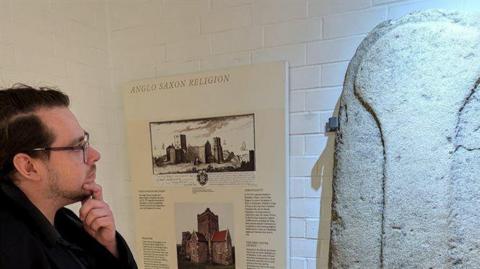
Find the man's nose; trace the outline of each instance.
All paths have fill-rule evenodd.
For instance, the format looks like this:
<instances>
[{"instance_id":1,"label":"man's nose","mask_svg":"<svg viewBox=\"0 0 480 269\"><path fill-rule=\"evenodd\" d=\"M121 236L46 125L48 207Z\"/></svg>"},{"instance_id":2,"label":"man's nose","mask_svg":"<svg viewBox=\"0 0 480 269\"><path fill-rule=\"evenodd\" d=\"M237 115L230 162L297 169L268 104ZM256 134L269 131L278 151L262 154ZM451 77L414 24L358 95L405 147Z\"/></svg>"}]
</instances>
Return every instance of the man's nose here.
<instances>
[{"instance_id":1,"label":"man's nose","mask_svg":"<svg viewBox=\"0 0 480 269\"><path fill-rule=\"evenodd\" d=\"M87 163L89 164L93 164L100 160L101 156L100 152L96 149L94 147L90 146L88 149L88 158Z\"/></svg>"}]
</instances>

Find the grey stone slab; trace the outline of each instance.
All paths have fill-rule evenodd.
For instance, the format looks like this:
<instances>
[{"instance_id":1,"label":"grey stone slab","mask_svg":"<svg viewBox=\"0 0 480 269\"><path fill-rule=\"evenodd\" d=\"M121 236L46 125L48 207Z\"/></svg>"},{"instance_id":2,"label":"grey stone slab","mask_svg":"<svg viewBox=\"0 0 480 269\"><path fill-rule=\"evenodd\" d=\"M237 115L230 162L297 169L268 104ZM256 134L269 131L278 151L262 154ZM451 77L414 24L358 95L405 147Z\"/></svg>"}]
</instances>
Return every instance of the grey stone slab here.
<instances>
[{"instance_id":1,"label":"grey stone slab","mask_svg":"<svg viewBox=\"0 0 480 269\"><path fill-rule=\"evenodd\" d=\"M476 264L480 268L480 232L473 231L480 225L480 215L474 212L480 205L480 179L475 172L480 169L479 161L473 161L480 148L480 110L479 97L476 91L480 74L480 19L479 15L442 11L426 11L383 23L375 28L360 45L348 68L340 108L340 130L337 135L336 161L332 210L331 267L336 268L476 268L463 266Z\"/></svg>"}]
</instances>

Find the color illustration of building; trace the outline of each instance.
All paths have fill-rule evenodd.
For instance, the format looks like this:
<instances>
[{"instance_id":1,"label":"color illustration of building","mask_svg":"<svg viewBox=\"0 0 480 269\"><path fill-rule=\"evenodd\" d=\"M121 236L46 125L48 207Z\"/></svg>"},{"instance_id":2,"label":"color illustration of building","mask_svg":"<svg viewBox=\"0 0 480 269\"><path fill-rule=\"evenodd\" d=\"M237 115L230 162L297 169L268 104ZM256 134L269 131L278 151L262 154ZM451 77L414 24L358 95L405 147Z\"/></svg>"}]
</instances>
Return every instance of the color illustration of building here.
<instances>
[{"instance_id":1,"label":"color illustration of building","mask_svg":"<svg viewBox=\"0 0 480 269\"><path fill-rule=\"evenodd\" d=\"M225 265L232 265L234 262L233 247L229 229L219 231L218 218L208 207L203 213L197 215L197 224L198 232L194 231L191 233L187 231L182 232L182 244L179 251L179 256L188 260L194 263L211 263Z\"/></svg>"}]
</instances>

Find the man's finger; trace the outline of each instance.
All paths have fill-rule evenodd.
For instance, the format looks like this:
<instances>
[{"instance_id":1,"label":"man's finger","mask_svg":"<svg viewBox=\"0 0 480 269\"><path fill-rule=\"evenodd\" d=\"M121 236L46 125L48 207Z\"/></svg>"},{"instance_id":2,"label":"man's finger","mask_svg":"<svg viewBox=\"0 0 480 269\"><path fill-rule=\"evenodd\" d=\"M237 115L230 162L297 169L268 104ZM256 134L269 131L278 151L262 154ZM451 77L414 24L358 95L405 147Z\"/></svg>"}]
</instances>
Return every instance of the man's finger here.
<instances>
[{"instance_id":1,"label":"man's finger","mask_svg":"<svg viewBox=\"0 0 480 269\"><path fill-rule=\"evenodd\" d=\"M89 226L92 230L97 231L101 228L111 227L113 231L115 229L112 221L110 217L99 217L101 218L96 218L93 223L92 222Z\"/></svg>"},{"instance_id":2,"label":"man's finger","mask_svg":"<svg viewBox=\"0 0 480 269\"><path fill-rule=\"evenodd\" d=\"M79 215L81 220L83 221L87 215L88 215L91 210L96 209L106 208L109 210L110 210L109 206L103 201L96 200L92 199L88 199L83 202L81 207L79 211Z\"/></svg>"},{"instance_id":3,"label":"man's finger","mask_svg":"<svg viewBox=\"0 0 480 269\"><path fill-rule=\"evenodd\" d=\"M84 219L84 223L90 226L95 220L95 219L104 217L111 216L112 214L110 211L104 208L100 209L92 209L87 215Z\"/></svg>"},{"instance_id":4,"label":"man's finger","mask_svg":"<svg viewBox=\"0 0 480 269\"><path fill-rule=\"evenodd\" d=\"M93 199L103 201L103 193L102 188L99 184L93 183L87 183L82 186L84 190L85 190L91 193Z\"/></svg>"}]
</instances>

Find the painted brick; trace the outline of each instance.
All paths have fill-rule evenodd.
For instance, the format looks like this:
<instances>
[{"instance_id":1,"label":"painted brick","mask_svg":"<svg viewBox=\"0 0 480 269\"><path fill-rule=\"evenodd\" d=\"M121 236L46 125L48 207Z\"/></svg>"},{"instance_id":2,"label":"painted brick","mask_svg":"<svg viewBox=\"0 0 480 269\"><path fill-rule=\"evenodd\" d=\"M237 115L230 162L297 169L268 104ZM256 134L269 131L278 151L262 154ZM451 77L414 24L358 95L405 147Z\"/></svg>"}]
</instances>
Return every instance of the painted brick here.
<instances>
[{"instance_id":1,"label":"painted brick","mask_svg":"<svg viewBox=\"0 0 480 269\"><path fill-rule=\"evenodd\" d=\"M110 42L115 49L124 50L139 49L150 46L156 43L156 35L151 33L155 33L155 26L143 26L141 27L129 28L120 30L112 31L110 37Z\"/></svg>"},{"instance_id":2,"label":"painted brick","mask_svg":"<svg viewBox=\"0 0 480 269\"><path fill-rule=\"evenodd\" d=\"M214 54L220 54L239 51L250 50L260 48L262 47L262 43L263 29L260 27L254 26L256 27L247 27L228 31L212 34L212 49Z\"/></svg>"},{"instance_id":3,"label":"painted brick","mask_svg":"<svg viewBox=\"0 0 480 269\"><path fill-rule=\"evenodd\" d=\"M73 1L57 0L53 0L51 3L53 13L59 16L74 20L83 24L88 25L92 27L104 27L106 22L107 21L97 18L97 13L92 11L100 10L105 13L105 7L103 2L97 1Z\"/></svg>"},{"instance_id":4,"label":"painted brick","mask_svg":"<svg viewBox=\"0 0 480 269\"><path fill-rule=\"evenodd\" d=\"M202 37L190 40L187 42L179 42L171 43L167 44L166 49L166 57L167 61L187 61L201 58L210 55L210 41L208 37L202 35Z\"/></svg>"},{"instance_id":5,"label":"painted brick","mask_svg":"<svg viewBox=\"0 0 480 269\"><path fill-rule=\"evenodd\" d=\"M15 64L15 53L14 46L12 45L0 45L0 68L12 68Z\"/></svg>"},{"instance_id":6,"label":"painted brick","mask_svg":"<svg viewBox=\"0 0 480 269\"><path fill-rule=\"evenodd\" d=\"M12 29L12 17L11 6L9 2L10 1L0 1L0 43L8 43L9 41L8 37L6 36L6 32Z\"/></svg>"},{"instance_id":7,"label":"painted brick","mask_svg":"<svg viewBox=\"0 0 480 269\"><path fill-rule=\"evenodd\" d=\"M81 46L74 46L76 45L70 47L70 52L67 58L77 62L86 64L86 65L99 67L107 69L108 65L108 52L105 50L97 48Z\"/></svg>"},{"instance_id":8,"label":"painted brick","mask_svg":"<svg viewBox=\"0 0 480 269\"><path fill-rule=\"evenodd\" d=\"M67 25L67 32L68 30L67 36L72 44L80 45L98 48L103 49L107 49L108 39L102 29L97 29L91 26L78 22L71 20Z\"/></svg>"},{"instance_id":9,"label":"painted brick","mask_svg":"<svg viewBox=\"0 0 480 269\"><path fill-rule=\"evenodd\" d=\"M412 12L428 9L433 9L431 8L440 9L454 9L452 10L458 9L463 7L458 1L444 0L430 0L428 1L424 1L409 3L404 3L396 5L390 5L388 12L388 18L393 19L398 18Z\"/></svg>"},{"instance_id":10,"label":"painted brick","mask_svg":"<svg viewBox=\"0 0 480 269\"><path fill-rule=\"evenodd\" d=\"M319 134L321 135L309 135L305 136L305 154L308 155L320 155L323 151L327 145L328 137L323 134Z\"/></svg>"},{"instance_id":11,"label":"painted brick","mask_svg":"<svg viewBox=\"0 0 480 269\"><path fill-rule=\"evenodd\" d=\"M288 44L298 43L307 41L318 40L322 38L322 18L311 18L309 19L295 20L282 23L274 24L265 26L265 46L268 47L281 45Z\"/></svg>"},{"instance_id":12,"label":"painted brick","mask_svg":"<svg viewBox=\"0 0 480 269\"><path fill-rule=\"evenodd\" d=\"M329 267L325 264L321 265L317 264L320 262L316 259L314 258L309 258L307 259L306 260L306 269L312 269L323 268L327 268ZM327 265L328 263L328 258L326 261ZM321 264L322 260L320 259L319 259ZM328 254L328 251L327 252Z\"/></svg>"},{"instance_id":13,"label":"painted brick","mask_svg":"<svg viewBox=\"0 0 480 269\"><path fill-rule=\"evenodd\" d=\"M118 1L107 1L109 12L109 21L111 30L117 30L132 27L136 27L144 25L152 24L158 21L158 13L162 11L161 1L148 1L144 2L130 1Z\"/></svg>"},{"instance_id":14,"label":"painted brick","mask_svg":"<svg viewBox=\"0 0 480 269\"><path fill-rule=\"evenodd\" d=\"M320 216L320 198L305 198L304 201L304 217L319 218Z\"/></svg>"},{"instance_id":15,"label":"painted brick","mask_svg":"<svg viewBox=\"0 0 480 269\"><path fill-rule=\"evenodd\" d=\"M327 38L332 38L367 33L371 31L376 25L382 22L386 19L387 14L387 10L386 6L381 8L369 9L364 11L360 11L342 14L327 16L325 17L324 30L325 28L324 37Z\"/></svg>"},{"instance_id":16,"label":"painted brick","mask_svg":"<svg viewBox=\"0 0 480 269\"><path fill-rule=\"evenodd\" d=\"M299 257L314 258L316 257L317 249L317 244L318 244L317 240L309 239L305 239L293 238L289 241L291 242L290 247L291 251L290 252L292 257Z\"/></svg>"},{"instance_id":17,"label":"painted brick","mask_svg":"<svg viewBox=\"0 0 480 269\"><path fill-rule=\"evenodd\" d=\"M285 60L289 62L289 66L292 67L303 65L305 65L306 57L306 44L298 44L296 45L292 45L262 49L258 50L253 53L253 63L268 62L272 61Z\"/></svg>"},{"instance_id":18,"label":"painted brick","mask_svg":"<svg viewBox=\"0 0 480 269\"><path fill-rule=\"evenodd\" d=\"M142 65L126 65L120 68L120 72L119 74L124 82L132 80L134 80L150 78L154 77L156 73L156 66L151 64L144 64Z\"/></svg>"},{"instance_id":19,"label":"painted brick","mask_svg":"<svg viewBox=\"0 0 480 269\"><path fill-rule=\"evenodd\" d=\"M166 76L176 74L192 72L196 72L199 71L199 61L177 61L179 62L174 62L162 63L158 66L156 72L156 76Z\"/></svg>"},{"instance_id":20,"label":"painted brick","mask_svg":"<svg viewBox=\"0 0 480 269\"><path fill-rule=\"evenodd\" d=\"M320 123L320 114L318 113L302 113L298 114L291 114L290 117L290 133L293 134L317 133L321 132Z\"/></svg>"},{"instance_id":21,"label":"painted brick","mask_svg":"<svg viewBox=\"0 0 480 269\"><path fill-rule=\"evenodd\" d=\"M320 223L319 219L307 219L306 222L306 238L310 238L314 239L318 238L319 229Z\"/></svg>"},{"instance_id":22,"label":"painted brick","mask_svg":"<svg viewBox=\"0 0 480 269\"><path fill-rule=\"evenodd\" d=\"M154 34L156 38L156 43L167 43L181 41L189 41L200 36L200 16L185 16L181 17L173 18L167 17L159 19L158 26L154 30Z\"/></svg>"},{"instance_id":23,"label":"painted brick","mask_svg":"<svg viewBox=\"0 0 480 269\"><path fill-rule=\"evenodd\" d=\"M307 49L307 63L310 64L326 63L339 61L350 60L354 54L358 46L363 39L363 36L354 36L345 38L329 40L313 42L308 44Z\"/></svg>"},{"instance_id":24,"label":"painted brick","mask_svg":"<svg viewBox=\"0 0 480 269\"><path fill-rule=\"evenodd\" d=\"M299 177L307 177L311 176L312 170L312 169L317 161L318 158L314 157L297 157L293 156L295 157L290 157L290 176Z\"/></svg>"},{"instance_id":25,"label":"painted brick","mask_svg":"<svg viewBox=\"0 0 480 269\"><path fill-rule=\"evenodd\" d=\"M137 68L143 65L151 66L155 66L162 62L164 62L166 58L166 50L165 45L159 45L157 46L154 45L136 50L126 50L112 49L111 52L112 58L112 62L113 66L118 67L126 67L133 66L133 68Z\"/></svg>"},{"instance_id":26,"label":"painted brick","mask_svg":"<svg viewBox=\"0 0 480 269\"><path fill-rule=\"evenodd\" d=\"M45 76L41 81L46 81L50 80L55 81L56 78L65 78L67 75L66 61L64 59L58 58L52 56L44 55L39 55L33 50L26 51L15 48L15 70L21 72L25 71L30 72ZM23 83L23 80L19 80L19 81Z\"/></svg>"},{"instance_id":27,"label":"painted brick","mask_svg":"<svg viewBox=\"0 0 480 269\"><path fill-rule=\"evenodd\" d=\"M83 83L87 83L91 85L98 85L103 79L105 74L103 69L96 68L83 64L75 62L69 61L66 66L66 70L69 77L75 84L80 85ZM85 104L88 104L90 101L86 100Z\"/></svg>"},{"instance_id":28,"label":"painted brick","mask_svg":"<svg viewBox=\"0 0 480 269\"><path fill-rule=\"evenodd\" d=\"M303 218L305 218L305 207L304 198L290 198L290 217Z\"/></svg>"},{"instance_id":29,"label":"painted brick","mask_svg":"<svg viewBox=\"0 0 480 269\"><path fill-rule=\"evenodd\" d=\"M53 35L54 34L50 34L42 32L38 32L37 29L24 25L18 25L10 29L9 28L5 34L5 38L9 41L7 43L15 44L15 50L19 52L24 51L28 53L33 53L44 56L54 56ZM35 48L33 52L32 48L32 44L35 44Z\"/></svg>"},{"instance_id":30,"label":"painted brick","mask_svg":"<svg viewBox=\"0 0 480 269\"><path fill-rule=\"evenodd\" d=\"M290 98L289 100L290 104L289 106L290 112L296 112L305 111L305 92L303 91L292 91L294 92L290 92Z\"/></svg>"},{"instance_id":31,"label":"painted brick","mask_svg":"<svg viewBox=\"0 0 480 269\"><path fill-rule=\"evenodd\" d=\"M119 88L125 83L131 80L134 80L142 78L153 77L156 75L156 68L153 66L142 65L141 69L134 69L133 72L128 72L125 67L118 67L111 70L111 74L113 82L113 87ZM124 102L119 97L122 95L119 93L110 98L120 99L116 102Z\"/></svg>"},{"instance_id":32,"label":"painted brick","mask_svg":"<svg viewBox=\"0 0 480 269\"><path fill-rule=\"evenodd\" d=\"M367 8L371 6L371 0L332 0L328 1L313 1L309 2L308 9L308 16L322 16L330 14L340 13Z\"/></svg>"},{"instance_id":33,"label":"painted brick","mask_svg":"<svg viewBox=\"0 0 480 269\"><path fill-rule=\"evenodd\" d=\"M307 14L307 0L263 0L261 1L255 1L252 7L253 11L253 20L254 24L266 24L284 21L287 21L295 19L306 18Z\"/></svg>"},{"instance_id":34,"label":"painted brick","mask_svg":"<svg viewBox=\"0 0 480 269\"><path fill-rule=\"evenodd\" d=\"M15 28L21 25L30 25L34 27L42 27L40 28L48 27L49 19L50 0L27 1L23 0L24 1L9 1L12 14L13 24Z\"/></svg>"},{"instance_id":35,"label":"painted brick","mask_svg":"<svg viewBox=\"0 0 480 269\"><path fill-rule=\"evenodd\" d=\"M106 38L108 39L109 23L107 18L108 16L108 8L105 1L93 1L96 6L89 9L89 12L91 12L94 14L96 21L95 19L96 26L95 24L96 29L104 33L105 33Z\"/></svg>"},{"instance_id":36,"label":"painted brick","mask_svg":"<svg viewBox=\"0 0 480 269\"><path fill-rule=\"evenodd\" d=\"M162 12L157 16L164 18L182 18L186 16L190 17L194 17L198 16L202 14L206 14L210 9L209 0L165 0L163 5Z\"/></svg>"},{"instance_id":37,"label":"painted brick","mask_svg":"<svg viewBox=\"0 0 480 269\"><path fill-rule=\"evenodd\" d=\"M227 54L219 55L213 55L201 60L200 65L200 69L216 69L241 65L246 65L251 63L251 56L250 52L238 52L236 53Z\"/></svg>"},{"instance_id":38,"label":"painted brick","mask_svg":"<svg viewBox=\"0 0 480 269\"><path fill-rule=\"evenodd\" d=\"M322 86L326 87L335 86L339 86L343 85L344 80L346 72L349 62L339 62L337 63L327 64L322 66Z\"/></svg>"},{"instance_id":39,"label":"painted brick","mask_svg":"<svg viewBox=\"0 0 480 269\"><path fill-rule=\"evenodd\" d=\"M66 27L66 23L65 21L60 19L61 18L56 18L56 24L53 30L54 42L53 46L54 48L54 54L56 57L67 58L69 57L70 49L71 46L73 45L69 40Z\"/></svg>"},{"instance_id":40,"label":"painted brick","mask_svg":"<svg viewBox=\"0 0 480 269\"><path fill-rule=\"evenodd\" d=\"M303 258L291 258L290 261L290 269L304 269L306 268L305 259Z\"/></svg>"},{"instance_id":41,"label":"painted brick","mask_svg":"<svg viewBox=\"0 0 480 269\"><path fill-rule=\"evenodd\" d=\"M250 6L240 6L242 7L227 8L218 10L214 10L202 16L201 23L201 29L202 33L207 33L216 32L238 28L249 26L251 23L251 10Z\"/></svg>"},{"instance_id":42,"label":"painted brick","mask_svg":"<svg viewBox=\"0 0 480 269\"><path fill-rule=\"evenodd\" d=\"M342 87L336 87L332 88L324 88L316 90L310 90L306 92L306 100L305 109L308 111L318 111L333 110L335 107L338 101L342 91Z\"/></svg>"},{"instance_id":43,"label":"painted brick","mask_svg":"<svg viewBox=\"0 0 480 269\"><path fill-rule=\"evenodd\" d=\"M314 177L312 176L306 183L304 187L304 197L307 198L321 198L322 192L322 188L320 187L315 187L313 186L318 186L320 185L320 181L318 177ZM318 182L313 182L316 181Z\"/></svg>"},{"instance_id":44,"label":"painted brick","mask_svg":"<svg viewBox=\"0 0 480 269\"><path fill-rule=\"evenodd\" d=\"M306 224L304 219L296 218L290 218L290 237L297 237L304 238L306 234Z\"/></svg>"},{"instance_id":45,"label":"painted brick","mask_svg":"<svg viewBox=\"0 0 480 269\"><path fill-rule=\"evenodd\" d=\"M305 150L305 136L301 135L293 135L289 137L290 141L290 147L289 145L290 152L290 156L300 156L304 154Z\"/></svg>"},{"instance_id":46,"label":"painted brick","mask_svg":"<svg viewBox=\"0 0 480 269\"><path fill-rule=\"evenodd\" d=\"M378 5L390 3L399 2L404 2L408 0L373 0L373 5Z\"/></svg>"},{"instance_id":47,"label":"painted brick","mask_svg":"<svg viewBox=\"0 0 480 269\"><path fill-rule=\"evenodd\" d=\"M292 68L290 72L290 89L300 89L320 87L321 83L321 68L320 64L315 66L308 66L296 68Z\"/></svg>"},{"instance_id":48,"label":"painted brick","mask_svg":"<svg viewBox=\"0 0 480 269\"><path fill-rule=\"evenodd\" d=\"M290 198L304 198L305 194L305 178L299 177L292 177L294 178L290 178L289 186L289 190Z\"/></svg>"},{"instance_id":49,"label":"painted brick","mask_svg":"<svg viewBox=\"0 0 480 269\"><path fill-rule=\"evenodd\" d=\"M316 112L314 113L297 113L291 114L290 119L290 133L293 134L319 133L324 132L324 128L325 124L330 116L330 113L326 112Z\"/></svg>"},{"instance_id":50,"label":"painted brick","mask_svg":"<svg viewBox=\"0 0 480 269\"><path fill-rule=\"evenodd\" d=\"M227 7L231 7L245 5L251 4L255 2L255 0L213 0L211 1L212 9L214 9Z\"/></svg>"}]
</instances>

